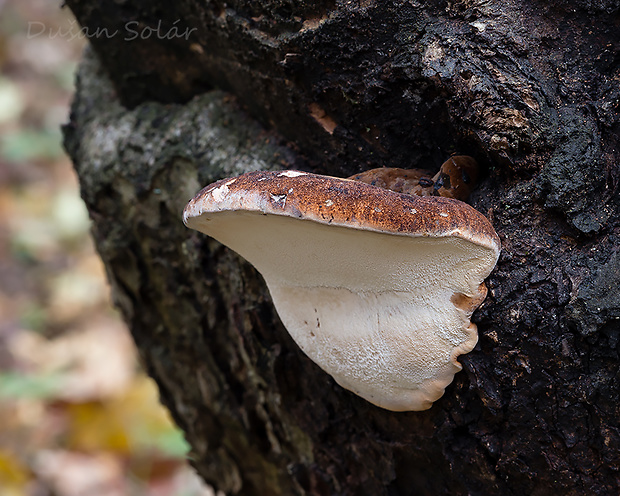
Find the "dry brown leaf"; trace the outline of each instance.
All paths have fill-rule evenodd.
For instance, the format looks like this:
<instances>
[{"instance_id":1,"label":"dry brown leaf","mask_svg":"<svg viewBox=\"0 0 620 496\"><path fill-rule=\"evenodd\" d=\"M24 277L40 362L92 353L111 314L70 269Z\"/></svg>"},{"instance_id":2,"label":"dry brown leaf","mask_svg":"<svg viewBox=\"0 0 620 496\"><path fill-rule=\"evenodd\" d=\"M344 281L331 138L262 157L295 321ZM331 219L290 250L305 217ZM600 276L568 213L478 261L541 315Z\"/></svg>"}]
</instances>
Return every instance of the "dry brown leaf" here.
<instances>
[{"instance_id":1,"label":"dry brown leaf","mask_svg":"<svg viewBox=\"0 0 620 496\"><path fill-rule=\"evenodd\" d=\"M126 479L123 464L119 458L109 453L86 454L57 450L43 450L36 454L34 470L40 480L58 496L124 496L130 493Z\"/></svg>"},{"instance_id":2,"label":"dry brown leaf","mask_svg":"<svg viewBox=\"0 0 620 496\"><path fill-rule=\"evenodd\" d=\"M91 328L81 332L72 332L50 340L34 332L24 331L14 336L10 342L9 347L14 357L22 364L24 368L40 375L59 374L59 379L62 383L62 387L57 396L58 400L73 401L95 400L118 394L128 388L132 381L136 370L135 350L133 342L122 324L110 318L98 316L96 321L91 323Z\"/></svg>"}]
</instances>

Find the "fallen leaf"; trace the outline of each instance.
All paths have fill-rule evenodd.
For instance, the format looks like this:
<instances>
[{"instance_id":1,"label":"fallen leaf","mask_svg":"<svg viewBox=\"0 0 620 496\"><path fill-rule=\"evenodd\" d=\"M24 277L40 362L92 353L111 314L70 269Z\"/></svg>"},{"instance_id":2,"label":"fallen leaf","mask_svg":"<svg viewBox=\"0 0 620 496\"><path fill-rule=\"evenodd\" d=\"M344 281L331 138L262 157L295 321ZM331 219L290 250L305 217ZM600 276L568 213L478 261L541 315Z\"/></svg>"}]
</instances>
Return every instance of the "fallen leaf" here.
<instances>
[{"instance_id":1,"label":"fallen leaf","mask_svg":"<svg viewBox=\"0 0 620 496\"><path fill-rule=\"evenodd\" d=\"M12 453L0 450L0 494L3 496L21 496L25 494L26 486L30 479L30 474L28 468L19 460Z\"/></svg>"},{"instance_id":2,"label":"fallen leaf","mask_svg":"<svg viewBox=\"0 0 620 496\"><path fill-rule=\"evenodd\" d=\"M38 375L42 377L56 377L59 383L53 399L71 402L80 402L98 400L121 394L132 384L137 367L134 344L123 325L115 319L103 316L98 316L89 329L68 333L53 339L48 339L34 332L24 330L9 340L9 348L13 356L22 366L22 370L29 370L31 375Z\"/></svg>"},{"instance_id":3,"label":"fallen leaf","mask_svg":"<svg viewBox=\"0 0 620 496\"><path fill-rule=\"evenodd\" d=\"M84 454L58 450L42 450L35 456L34 470L40 481L50 488L55 495L62 496L124 496L131 493L125 475L123 465L120 459L108 453Z\"/></svg>"},{"instance_id":4,"label":"fallen leaf","mask_svg":"<svg viewBox=\"0 0 620 496\"><path fill-rule=\"evenodd\" d=\"M157 388L150 378L140 375L133 382L122 394L104 401L96 402L67 404L66 409L70 418L67 445L70 449L86 451L106 450L139 456L145 453L177 458L182 458L189 448L181 433L173 424L168 413L159 402Z\"/></svg>"},{"instance_id":5,"label":"fallen leaf","mask_svg":"<svg viewBox=\"0 0 620 496\"><path fill-rule=\"evenodd\" d=\"M23 96L16 84L4 77L0 77L0 124L2 124L18 118L21 114L24 107Z\"/></svg>"}]
</instances>

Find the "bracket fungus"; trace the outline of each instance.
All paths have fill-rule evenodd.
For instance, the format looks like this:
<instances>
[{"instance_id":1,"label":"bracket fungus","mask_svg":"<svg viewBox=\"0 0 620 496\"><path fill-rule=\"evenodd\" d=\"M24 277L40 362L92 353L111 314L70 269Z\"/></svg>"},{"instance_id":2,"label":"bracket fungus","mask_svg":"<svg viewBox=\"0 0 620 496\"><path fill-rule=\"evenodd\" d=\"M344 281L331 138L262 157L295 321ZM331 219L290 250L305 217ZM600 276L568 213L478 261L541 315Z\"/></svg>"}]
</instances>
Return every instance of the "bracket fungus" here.
<instances>
[{"instance_id":1,"label":"bracket fungus","mask_svg":"<svg viewBox=\"0 0 620 496\"><path fill-rule=\"evenodd\" d=\"M361 182L289 170L285 171L249 172L238 177L220 180L202 190L185 208L183 218L187 226L209 235L238 253L253 265L263 276L282 322L301 349L342 386L378 406L395 411L426 410L440 397L461 367L456 357L472 350L477 342L477 329L469 318L486 296L484 281L495 265L500 251L500 241L489 221L479 212L461 201L435 196L415 196L399 193Z\"/></svg>"},{"instance_id":2,"label":"bracket fungus","mask_svg":"<svg viewBox=\"0 0 620 496\"><path fill-rule=\"evenodd\" d=\"M395 191L420 196L440 196L465 201L468 197L477 181L478 173L478 164L472 157L462 155L451 157L443 163L439 171L435 176L431 177L431 171L420 169L384 168L372 169L350 177L352 179Z\"/></svg>"}]
</instances>

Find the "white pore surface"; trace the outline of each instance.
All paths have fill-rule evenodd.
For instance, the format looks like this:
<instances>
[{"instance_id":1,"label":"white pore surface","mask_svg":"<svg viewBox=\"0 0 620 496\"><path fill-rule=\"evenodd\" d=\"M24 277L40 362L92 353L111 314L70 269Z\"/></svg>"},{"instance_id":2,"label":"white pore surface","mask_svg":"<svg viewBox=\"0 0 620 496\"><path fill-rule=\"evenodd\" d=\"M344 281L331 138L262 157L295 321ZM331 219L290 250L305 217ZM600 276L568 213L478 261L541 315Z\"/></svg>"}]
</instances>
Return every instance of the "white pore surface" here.
<instances>
[{"instance_id":1,"label":"white pore surface","mask_svg":"<svg viewBox=\"0 0 620 496\"><path fill-rule=\"evenodd\" d=\"M191 227L206 233L237 252L255 266L265 279L282 322L303 351L342 386L381 407L396 411L428 409L461 368L455 357L472 350L477 340L476 328L469 320L470 315L450 302L453 295L478 296L479 286L495 264L496 254L491 250L454 237L435 238L394 235L332 226L295 218L249 212L218 212L191 219Z\"/></svg>"}]
</instances>

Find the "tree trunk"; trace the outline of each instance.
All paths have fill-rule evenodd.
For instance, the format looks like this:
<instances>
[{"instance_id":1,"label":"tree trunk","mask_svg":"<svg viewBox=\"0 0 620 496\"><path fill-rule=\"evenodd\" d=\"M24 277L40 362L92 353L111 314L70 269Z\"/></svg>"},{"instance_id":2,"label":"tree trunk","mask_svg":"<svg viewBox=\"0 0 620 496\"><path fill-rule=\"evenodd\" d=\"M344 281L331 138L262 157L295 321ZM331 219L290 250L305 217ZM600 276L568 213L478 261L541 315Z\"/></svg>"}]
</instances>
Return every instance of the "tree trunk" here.
<instances>
[{"instance_id":1,"label":"tree trunk","mask_svg":"<svg viewBox=\"0 0 620 496\"><path fill-rule=\"evenodd\" d=\"M65 129L65 145L74 162L93 223L93 235L107 269L116 302L129 325L147 369L159 385L162 398L192 446L190 461L209 483L230 494L257 495L466 495L615 495L620 491L620 328L619 193L620 5L617 0L503 1L476 2L243 0L162 2L66 0L92 41L81 67L71 120ZM180 211L201 186L220 178L258 169L293 168L344 176L381 165L436 168L453 152L475 156L484 169L481 183L468 202L490 218L503 243L500 261L488 280L489 296L473 317L480 339L474 351L460 358L464 369L428 412L393 413L376 407L338 386L297 348L278 319L262 279L252 267L218 243L183 226Z\"/></svg>"}]
</instances>

